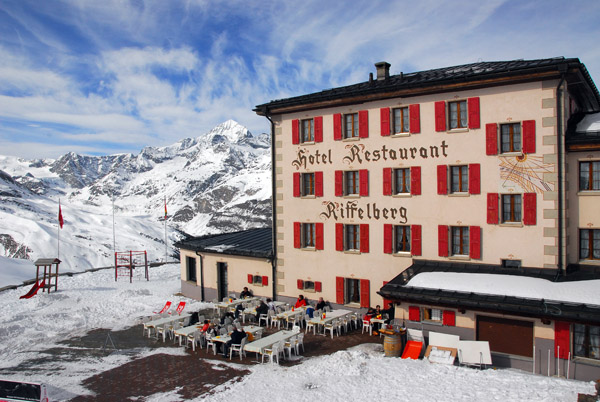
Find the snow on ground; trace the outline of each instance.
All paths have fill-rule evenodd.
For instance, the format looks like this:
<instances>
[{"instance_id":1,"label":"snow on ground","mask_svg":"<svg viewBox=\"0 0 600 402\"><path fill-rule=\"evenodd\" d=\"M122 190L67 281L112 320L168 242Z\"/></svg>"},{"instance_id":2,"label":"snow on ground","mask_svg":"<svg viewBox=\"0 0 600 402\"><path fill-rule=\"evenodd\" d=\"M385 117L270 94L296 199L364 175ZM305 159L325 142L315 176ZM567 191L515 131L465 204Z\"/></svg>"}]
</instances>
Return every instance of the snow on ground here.
<instances>
[{"instance_id":1,"label":"snow on ground","mask_svg":"<svg viewBox=\"0 0 600 402\"><path fill-rule=\"evenodd\" d=\"M365 344L352 349L321 357L307 359L294 367L281 367L269 364L250 366L251 373L239 382L227 383L216 388L216 393L207 399L217 401L246 400L251 394L253 399L263 401L296 400L363 400L444 401L575 401L578 393L594 394L594 387L591 383L541 376L514 370L498 369L480 370L383 357L382 344ZM50 396L67 399L67 395L87 393L80 384L83 379L126 363L130 358L122 355L109 355L104 358L76 362L57 362L56 373L39 378L23 378L2 375L2 370L39 356L40 351L52 347L62 340L81 335L95 328L123 329L138 323L141 316L149 315L163 306L166 299L176 303L183 299L189 303L185 310L192 311L205 307L205 303L195 301L174 295L180 291L180 270L177 264L151 268L149 282L137 276L132 283L124 279L114 282L114 271L108 269L59 278L59 292L37 295L30 299L18 299L29 289L25 287L0 292L0 376L6 379L43 382L49 385ZM147 400L155 402L171 402L181 400L174 391L154 395ZM183 354L183 347L152 350L148 354L160 353Z\"/></svg>"}]
</instances>

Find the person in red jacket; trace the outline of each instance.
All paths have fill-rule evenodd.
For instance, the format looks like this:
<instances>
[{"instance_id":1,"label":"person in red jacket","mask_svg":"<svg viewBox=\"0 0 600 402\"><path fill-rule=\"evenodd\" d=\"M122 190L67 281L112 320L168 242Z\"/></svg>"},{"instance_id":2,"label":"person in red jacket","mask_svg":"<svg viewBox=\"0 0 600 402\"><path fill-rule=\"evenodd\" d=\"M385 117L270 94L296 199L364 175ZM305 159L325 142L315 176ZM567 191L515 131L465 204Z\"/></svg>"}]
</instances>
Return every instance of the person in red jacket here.
<instances>
[{"instance_id":1,"label":"person in red jacket","mask_svg":"<svg viewBox=\"0 0 600 402\"><path fill-rule=\"evenodd\" d=\"M299 296L294 307L297 308L304 306L308 305L307 304L306 300L303 295L299 295Z\"/></svg>"}]
</instances>

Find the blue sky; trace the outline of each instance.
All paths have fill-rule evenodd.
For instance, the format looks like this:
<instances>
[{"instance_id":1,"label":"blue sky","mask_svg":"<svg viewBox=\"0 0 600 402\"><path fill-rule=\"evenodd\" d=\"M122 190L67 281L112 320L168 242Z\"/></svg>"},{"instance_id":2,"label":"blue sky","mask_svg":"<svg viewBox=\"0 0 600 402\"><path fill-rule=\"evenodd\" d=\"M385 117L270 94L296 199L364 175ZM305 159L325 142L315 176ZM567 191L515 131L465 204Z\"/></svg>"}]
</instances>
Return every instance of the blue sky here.
<instances>
[{"instance_id":1,"label":"blue sky","mask_svg":"<svg viewBox=\"0 0 600 402\"><path fill-rule=\"evenodd\" d=\"M199 136L225 120L234 119L255 134L269 131L268 121L251 111L256 104L367 80L375 62L389 61L392 74L484 61L558 57L578 57L585 64L594 80L600 85L600 1L527 0L519 1L486 0L354 1L304 0L153 1L135 0L0 0L0 154L31 158L55 158L70 151L87 155L101 155L128 152L138 153L143 146L165 146L184 138Z\"/></svg>"}]
</instances>

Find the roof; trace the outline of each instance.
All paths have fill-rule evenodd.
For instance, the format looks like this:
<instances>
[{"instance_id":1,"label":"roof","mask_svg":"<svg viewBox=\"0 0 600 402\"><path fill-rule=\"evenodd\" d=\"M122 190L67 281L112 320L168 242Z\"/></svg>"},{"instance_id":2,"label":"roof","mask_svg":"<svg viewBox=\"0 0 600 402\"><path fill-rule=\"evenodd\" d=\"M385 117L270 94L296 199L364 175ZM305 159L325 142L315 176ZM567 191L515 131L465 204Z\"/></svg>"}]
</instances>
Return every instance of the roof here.
<instances>
[{"instance_id":1,"label":"roof","mask_svg":"<svg viewBox=\"0 0 600 402\"><path fill-rule=\"evenodd\" d=\"M242 231L188 238L175 243L176 247L187 250L221 254L273 259L272 234L272 228L268 227L266 228L259 228Z\"/></svg>"},{"instance_id":2,"label":"roof","mask_svg":"<svg viewBox=\"0 0 600 402\"><path fill-rule=\"evenodd\" d=\"M545 79L558 79L566 71L569 88L578 94L577 100L586 111L600 110L600 95L584 64L575 58L556 57L545 59L481 62L389 76L389 78L380 80L371 80L356 84L330 89L315 93L278 100L256 106L254 111L260 115L273 114L312 109L403 96L413 96L428 93L448 92L467 87L471 88Z\"/></svg>"},{"instance_id":3,"label":"roof","mask_svg":"<svg viewBox=\"0 0 600 402\"><path fill-rule=\"evenodd\" d=\"M590 113L586 114L582 113L574 114L570 119L566 137L567 149L570 151L581 151L600 150L600 113Z\"/></svg>"},{"instance_id":4,"label":"roof","mask_svg":"<svg viewBox=\"0 0 600 402\"><path fill-rule=\"evenodd\" d=\"M49 266L55 264L59 265L61 261L57 258L38 258L34 263L34 265L39 266Z\"/></svg>"},{"instance_id":5,"label":"roof","mask_svg":"<svg viewBox=\"0 0 600 402\"><path fill-rule=\"evenodd\" d=\"M568 266L569 275L559 277L556 270L529 268L504 268L498 265L488 264L478 264L423 260L416 260L409 268L382 287L378 293L386 299L460 308L516 315L600 324L600 305L577 302L565 301L531 297L534 292L528 293L528 297L502 294L479 293L471 291L459 290L453 290L452 285L441 288L410 285L411 280L421 273L443 272L498 275L495 284L508 276L514 277L518 276L548 280L556 284L563 283L567 286L582 280L600 280L600 267L592 267L577 265Z\"/></svg>"}]
</instances>

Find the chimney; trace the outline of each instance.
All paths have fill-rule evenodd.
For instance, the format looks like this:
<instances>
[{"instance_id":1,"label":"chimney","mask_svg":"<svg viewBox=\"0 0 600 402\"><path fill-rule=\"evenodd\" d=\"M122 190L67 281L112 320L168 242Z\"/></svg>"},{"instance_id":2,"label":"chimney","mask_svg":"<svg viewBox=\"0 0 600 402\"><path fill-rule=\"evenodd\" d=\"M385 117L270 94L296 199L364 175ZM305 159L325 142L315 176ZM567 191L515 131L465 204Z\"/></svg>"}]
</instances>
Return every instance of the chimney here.
<instances>
[{"instance_id":1,"label":"chimney","mask_svg":"<svg viewBox=\"0 0 600 402\"><path fill-rule=\"evenodd\" d=\"M385 62L379 62L374 64L377 70L377 81L383 80L387 80L389 77L389 69L391 65L389 63Z\"/></svg>"}]
</instances>

